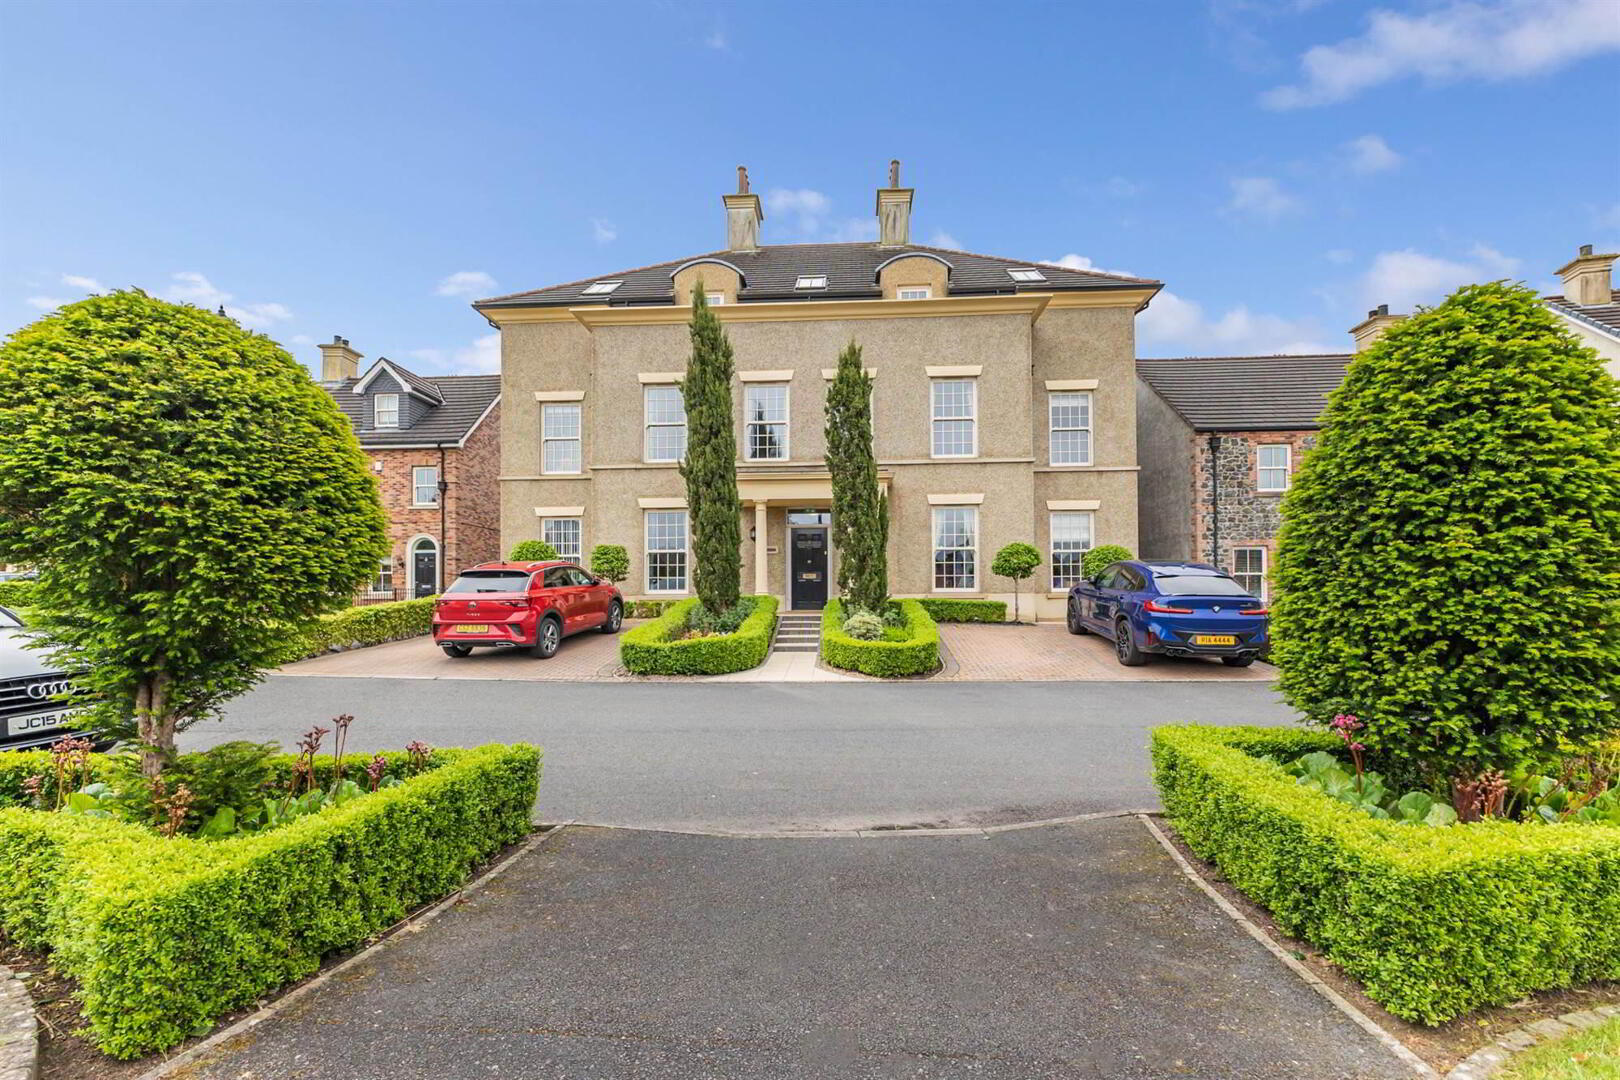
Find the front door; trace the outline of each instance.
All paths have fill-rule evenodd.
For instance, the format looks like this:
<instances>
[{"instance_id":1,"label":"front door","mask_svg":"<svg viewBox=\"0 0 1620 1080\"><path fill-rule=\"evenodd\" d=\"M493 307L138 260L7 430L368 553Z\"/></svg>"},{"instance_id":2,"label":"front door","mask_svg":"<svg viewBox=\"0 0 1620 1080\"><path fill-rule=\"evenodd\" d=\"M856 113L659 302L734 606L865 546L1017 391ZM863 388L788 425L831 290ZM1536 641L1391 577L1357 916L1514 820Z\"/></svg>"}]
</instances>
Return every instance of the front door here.
<instances>
[{"instance_id":1,"label":"front door","mask_svg":"<svg viewBox=\"0 0 1620 1080\"><path fill-rule=\"evenodd\" d=\"M800 527L792 529L791 576L790 606L796 610L818 610L825 606L828 596L828 530L824 527Z\"/></svg>"},{"instance_id":2,"label":"front door","mask_svg":"<svg viewBox=\"0 0 1620 1080\"><path fill-rule=\"evenodd\" d=\"M414 596L418 598L434 595L437 587L437 549L430 546L422 545L414 553L414 570L413 574Z\"/></svg>"}]
</instances>

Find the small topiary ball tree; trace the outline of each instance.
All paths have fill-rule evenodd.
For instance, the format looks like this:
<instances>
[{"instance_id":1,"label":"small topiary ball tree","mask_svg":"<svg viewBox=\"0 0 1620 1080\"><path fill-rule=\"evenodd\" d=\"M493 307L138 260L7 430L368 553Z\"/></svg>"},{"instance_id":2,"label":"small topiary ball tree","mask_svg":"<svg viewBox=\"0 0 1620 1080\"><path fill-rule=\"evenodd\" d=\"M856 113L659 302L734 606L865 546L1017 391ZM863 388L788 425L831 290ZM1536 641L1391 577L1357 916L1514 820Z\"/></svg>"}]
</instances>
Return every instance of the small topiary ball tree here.
<instances>
[{"instance_id":1,"label":"small topiary ball tree","mask_svg":"<svg viewBox=\"0 0 1620 1080\"><path fill-rule=\"evenodd\" d=\"M552 545L544 541L536 539L529 539L518 542L513 548L510 555L510 562L532 562L557 560L560 556Z\"/></svg>"},{"instance_id":2,"label":"small topiary ball tree","mask_svg":"<svg viewBox=\"0 0 1620 1080\"><path fill-rule=\"evenodd\" d=\"M1082 575L1088 581L1094 579L1113 563L1133 558L1132 551L1120 545L1103 545L1086 551L1082 557Z\"/></svg>"},{"instance_id":3,"label":"small topiary ball tree","mask_svg":"<svg viewBox=\"0 0 1620 1080\"><path fill-rule=\"evenodd\" d=\"M1403 321L1352 363L1345 382L1330 400L1319 445L1304 461L1284 502L1272 623L1283 692L1292 704L1319 724L1344 711L1367 724L1358 737L1385 761L1451 784L1459 814L1468 820L1479 779L1489 771L1511 772L1559 753L1561 740L1582 747L1615 730L1620 663L1610 601L1620 593L1620 396L1595 355L1560 328L1529 289L1497 283L1464 287L1438 307Z\"/></svg>"},{"instance_id":4,"label":"small topiary ball tree","mask_svg":"<svg viewBox=\"0 0 1620 1080\"><path fill-rule=\"evenodd\" d=\"M628 553L623 545L595 545L590 556L590 568L592 573L616 584L628 578L630 566Z\"/></svg>"},{"instance_id":5,"label":"small topiary ball tree","mask_svg":"<svg viewBox=\"0 0 1620 1080\"><path fill-rule=\"evenodd\" d=\"M1005 546L996 553L991 566L991 571L994 575L1010 578L1014 584L1015 601L1013 622L1021 622L1019 607L1019 582L1030 577L1043 561L1039 552L1033 545L1022 542L1014 542Z\"/></svg>"},{"instance_id":6,"label":"small topiary ball tree","mask_svg":"<svg viewBox=\"0 0 1620 1080\"><path fill-rule=\"evenodd\" d=\"M95 726L139 738L145 774L156 775L173 752L175 735L251 686L318 614L348 604L388 551L385 518L367 459L335 402L286 351L222 315L157 300L137 291L120 291L74 303L14 333L0 348L0 560L28 563L40 571L32 606L58 665L82 672L77 681L98 696L86 719Z\"/></svg>"}]
</instances>

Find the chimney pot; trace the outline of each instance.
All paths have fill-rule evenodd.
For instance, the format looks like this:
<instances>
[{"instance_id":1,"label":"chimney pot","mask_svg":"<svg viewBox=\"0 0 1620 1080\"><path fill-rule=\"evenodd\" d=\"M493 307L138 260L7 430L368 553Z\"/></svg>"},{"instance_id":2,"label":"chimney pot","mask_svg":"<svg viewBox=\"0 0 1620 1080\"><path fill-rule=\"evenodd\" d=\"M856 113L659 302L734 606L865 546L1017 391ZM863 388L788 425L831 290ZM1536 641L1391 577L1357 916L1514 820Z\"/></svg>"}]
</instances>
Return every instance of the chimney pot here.
<instances>
[{"instance_id":1,"label":"chimney pot","mask_svg":"<svg viewBox=\"0 0 1620 1080\"><path fill-rule=\"evenodd\" d=\"M909 221L913 197L913 189L899 187L899 159L893 159L890 164L888 180L890 185L877 191L876 210L879 222L879 247L901 247L909 244Z\"/></svg>"},{"instance_id":2,"label":"chimney pot","mask_svg":"<svg viewBox=\"0 0 1620 1080\"><path fill-rule=\"evenodd\" d=\"M1557 271L1563 282L1563 296L1567 302L1578 306L1605 305L1614 303L1613 294L1612 265L1619 256L1615 253L1594 253L1593 244L1580 245L1578 256Z\"/></svg>"},{"instance_id":3,"label":"chimney pot","mask_svg":"<svg viewBox=\"0 0 1620 1080\"><path fill-rule=\"evenodd\" d=\"M1580 256L1589 256L1593 254L1593 245L1591 244L1580 245L1579 252Z\"/></svg>"}]
</instances>

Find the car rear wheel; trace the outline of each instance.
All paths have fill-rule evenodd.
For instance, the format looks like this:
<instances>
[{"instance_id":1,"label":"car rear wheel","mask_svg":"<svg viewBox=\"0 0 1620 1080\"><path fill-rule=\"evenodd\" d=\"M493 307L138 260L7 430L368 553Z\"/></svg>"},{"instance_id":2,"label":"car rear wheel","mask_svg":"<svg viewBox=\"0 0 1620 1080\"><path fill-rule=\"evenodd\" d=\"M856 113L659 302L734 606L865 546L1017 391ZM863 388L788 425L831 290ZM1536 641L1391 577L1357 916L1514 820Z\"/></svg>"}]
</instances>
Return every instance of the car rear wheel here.
<instances>
[{"instance_id":1,"label":"car rear wheel","mask_svg":"<svg viewBox=\"0 0 1620 1080\"><path fill-rule=\"evenodd\" d=\"M1128 621L1122 618L1115 623L1115 639L1116 655L1120 664L1124 666L1142 666L1148 662L1148 656L1139 649L1135 643Z\"/></svg>"},{"instance_id":2,"label":"car rear wheel","mask_svg":"<svg viewBox=\"0 0 1620 1080\"><path fill-rule=\"evenodd\" d=\"M1066 622L1068 633L1076 635L1082 635L1086 633L1086 629L1080 618L1078 607L1072 600L1067 606Z\"/></svg>"},{"instance_id":3,"label":"car rear wheel","mask_svg":"<svg viewBox=\"0 0 1620 1080\"><path fill-rule=\"evenodd\" d=\"M536 643L531 649L532 655L541 659L548 659L555 655L560 645L561 637L561 630L557 620L550 618L541 620Z\"/></svg>"},{"instance_id":4,"label":"car rear wheel","mask_svg":"<svg viewBox=\"0 0 1620 1080\"><path fill-rule=\"evenodd\" d=\"M1221 658L1222 662L1225 666L1236 668L1244 668L1253 664L1256 658L1252 656L1226 656Z\"/></svg>"},{"instance_id":5,"label":"car rear wheel","mask_svg":"<svg viewBox=\"0 0 1620 1080\"><path fill-rule=\"evenodd\" d=\"M602 624L600 629L603 634L614 634L621 628L623 617L623 607L619 601L614 601L611 605L607 621Z\"/></svg>"},{"instance_id":6,"label":"car rear wheel","mask_svg":"<svg viewBox=\"0 0 1620 1080\"><path fill-rule=\"evenodd\" d=\"M472 653L472 648L469 646L451 643L442 644L442 649L447 656L453 658L464 658L468 656Z\"/></svg>"}]
</instances>

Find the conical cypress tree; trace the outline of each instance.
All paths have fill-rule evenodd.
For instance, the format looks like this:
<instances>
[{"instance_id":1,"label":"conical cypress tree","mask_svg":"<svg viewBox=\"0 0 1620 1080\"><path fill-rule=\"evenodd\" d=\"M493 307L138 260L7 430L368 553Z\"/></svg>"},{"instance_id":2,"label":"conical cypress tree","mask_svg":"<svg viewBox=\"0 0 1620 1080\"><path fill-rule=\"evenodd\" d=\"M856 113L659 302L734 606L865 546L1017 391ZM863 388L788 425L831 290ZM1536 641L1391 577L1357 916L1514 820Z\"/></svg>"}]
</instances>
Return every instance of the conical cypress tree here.
<instances>
[{"instance_id":1,"label":"conical cypress tree","mask_svg":"<svg viewBox=\"0 0 1620 1080\"><path fill-rule=\"evenodd\" d=\"M679 383L685 407L688 433L687 452L679 470L685 481L694 550L693 586L705 609L716 616L733 608L738 603L741 571L740 504L735 471L736 450L732 390L734 360L730 343L706 300L700 280L693 292L693 311L690 327L691 352L685 378Z\"/></svg>"},{"instance_id":2,"label":"conical cypress tree","mask_svg":"<svg viewBox=\"0 0 1620 1080\"><path fill-rule=\"evenodd\" d=\"M832 538L840 553L839 587L850 606L879 613L888 602L887 554L888 520L886 498L880 493L874 452L871 411L872 381L863 368L861 348L852 341L839 355L837 373L828 390L826 400L826 458L833 493Z\"/></svg>"},{"instance_id":3,"label":"conical cypress tree","mask_svg":"<svg viewBox=\"0 0 1620 1080\"><path fill-rule=\"evenodd\" d=\"M1351 364L1345 383L1330 399L1319 446L1305 458L1284 503L1272 623L1283 691L1292 704L1320 724L1339 712L1354 713L1367 725L1359 737L1382 761L1465 787L1488 769L1509 773L1615 731L1620 662L1613 598L1620 594L1620 394L1595 355L1562 329L1530 290L1498 283L1465 287L1441 305L1402 322Z\"/></svg>"}]
</instances>

